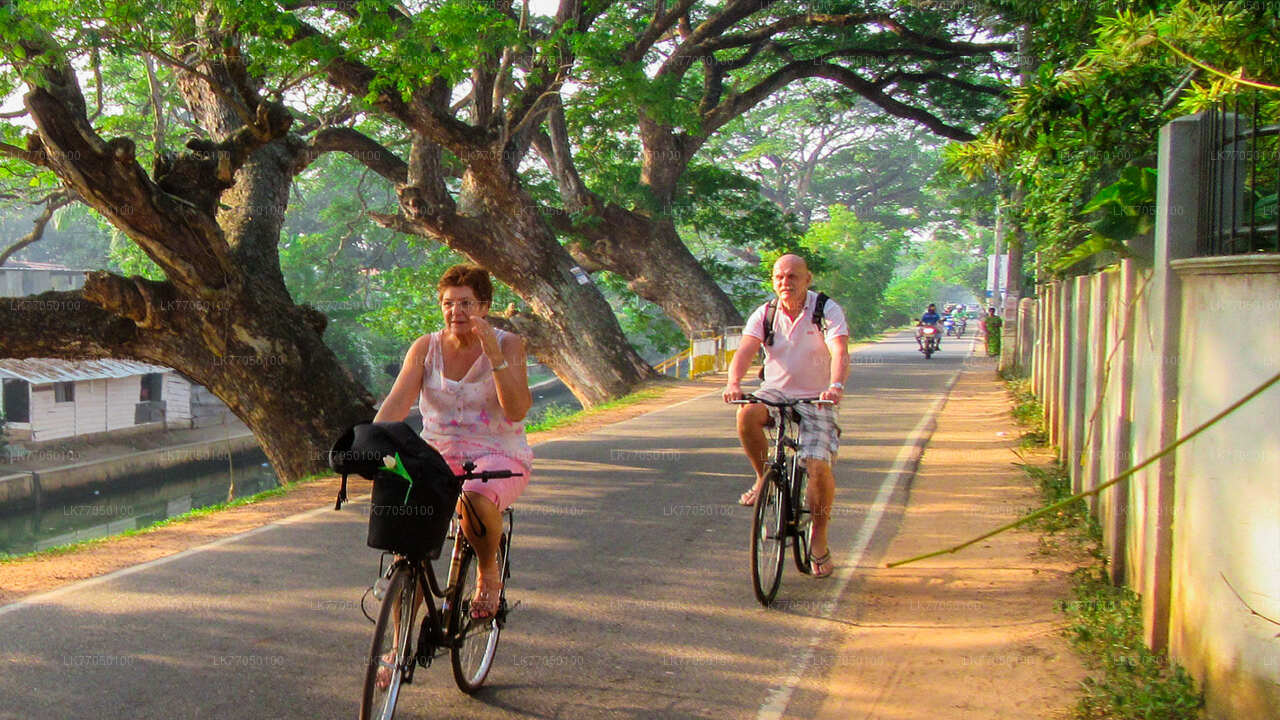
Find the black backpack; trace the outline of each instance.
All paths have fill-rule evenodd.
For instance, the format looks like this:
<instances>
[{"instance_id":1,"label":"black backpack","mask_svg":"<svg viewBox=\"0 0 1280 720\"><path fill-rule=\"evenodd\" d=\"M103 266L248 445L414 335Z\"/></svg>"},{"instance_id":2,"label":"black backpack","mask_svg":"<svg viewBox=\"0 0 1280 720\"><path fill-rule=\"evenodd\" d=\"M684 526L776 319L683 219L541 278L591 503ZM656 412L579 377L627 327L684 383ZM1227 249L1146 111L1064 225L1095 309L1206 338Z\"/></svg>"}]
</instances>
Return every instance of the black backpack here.
<instances>
[{"instance_id":1,"label":"black backpack","mask_svg":"<svg viewBox=\"0 0 1280 720\"><path fill-rule=\"evenodd\" d=\"M346 487L348 474L358 474L373 481L367 542L370 547L393 552L415 559L438 558L461 490L461 485L442 456L405 423L401 422L357 423L340 437L329 452L329 465L343 477L334 509L339 509L347 497ZM395 460L393 465L386 464L389 458Z\"/></svg>"},{"instance_id":2,"label":"black backpack","mask_svg":"<svg viewBox=\"0 0 1280 720\"><path fill-rule=\"evenodd\" d=\"M764 347L771 347L774 339L774 324L779 300L776 296L766 304L764 322L764 330L765 336L762 341L762 354ZM812 317L812 321L822 332L826 329L824 316L825 306L830 297L819 291ZM764 367L762 362L758 376L762 381L764 378Z\"/></svg>"}]
</instances>

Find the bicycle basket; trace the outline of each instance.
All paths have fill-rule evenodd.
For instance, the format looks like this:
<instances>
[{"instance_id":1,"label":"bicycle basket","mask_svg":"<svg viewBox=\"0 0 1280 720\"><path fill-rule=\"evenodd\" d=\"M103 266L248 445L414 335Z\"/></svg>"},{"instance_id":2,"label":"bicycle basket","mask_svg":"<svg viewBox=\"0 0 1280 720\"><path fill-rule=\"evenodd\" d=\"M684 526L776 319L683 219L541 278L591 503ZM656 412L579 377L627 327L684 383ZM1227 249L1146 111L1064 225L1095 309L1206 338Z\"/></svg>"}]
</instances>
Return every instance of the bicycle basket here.
<instances>
[{"instance_id":1,"label":"bicycle basket","mask_svg":"<svg viewBox=\"0 0 1280 720\"><path fill-rule=\"evenodd\" d=\"M460 491L460 485L442 456L404 423L362 423L354 426L341 436L330 452L330 466L343 475L344 486L339 496L339 505L345 496L346 474L355 473L372 480L372 486L367 543L370 547L397 553L415 559L439 557Z\"/></svg>"}]
</instances>

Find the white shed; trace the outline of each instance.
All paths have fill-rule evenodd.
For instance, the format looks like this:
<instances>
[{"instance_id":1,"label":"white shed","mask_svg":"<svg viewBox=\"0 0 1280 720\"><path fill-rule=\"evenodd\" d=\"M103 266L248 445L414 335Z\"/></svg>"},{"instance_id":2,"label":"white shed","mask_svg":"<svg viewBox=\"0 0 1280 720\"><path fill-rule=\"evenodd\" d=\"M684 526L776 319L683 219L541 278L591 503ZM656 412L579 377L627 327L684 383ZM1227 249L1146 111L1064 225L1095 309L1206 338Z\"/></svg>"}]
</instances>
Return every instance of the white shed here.
<instances>
[{"instance_id":1,"label":"white shed","mask_svg":"<svg viewBox=\"0 0 1280 720\"><path fill-rule=\"evenodd\" d=\"M70 361L53 359L0 359L0 380L3 384L3 406L7 433L12 439L39 442L149 426L155 429L177 426L191 427L191 382L172 369L129 360Z\"/></svg>"}]
</instances>

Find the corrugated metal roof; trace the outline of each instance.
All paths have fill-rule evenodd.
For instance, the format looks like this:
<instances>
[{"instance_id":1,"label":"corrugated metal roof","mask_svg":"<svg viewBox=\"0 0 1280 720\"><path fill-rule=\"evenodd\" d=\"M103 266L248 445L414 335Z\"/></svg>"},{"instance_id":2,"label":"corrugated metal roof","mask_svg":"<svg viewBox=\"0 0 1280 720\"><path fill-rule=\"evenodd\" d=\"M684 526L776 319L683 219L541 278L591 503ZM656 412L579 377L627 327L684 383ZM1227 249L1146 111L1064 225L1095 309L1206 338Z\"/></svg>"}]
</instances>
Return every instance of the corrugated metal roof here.
<instances>
[{"instance_id":1,"label":"corrugated metal roof","mask_svg":"<svg viewBox=\"0 0 1280 720\"><path fill-rule=\"evenodd\" d=\"M56 359L34 358L32 359L0 359L0 378L8 378L24 380L33 384L125 377L150 373L160 373L171 372L170 368L130 360L116 359L109 359L86 361L72 361Z\"/></svg>"},{"instance_id":2,"label":"corrugated metal roof","mask_svg":"<svg viewBox=\"0 0 1280 720\"><path fill-rule=\"evenodd\" d=\"M21 260L10 258L2 269L31 270L41 270L61 272L69 272L84 273L90 271L73 268L53 263L37 262Z\"/></svg>"}]
</instances>

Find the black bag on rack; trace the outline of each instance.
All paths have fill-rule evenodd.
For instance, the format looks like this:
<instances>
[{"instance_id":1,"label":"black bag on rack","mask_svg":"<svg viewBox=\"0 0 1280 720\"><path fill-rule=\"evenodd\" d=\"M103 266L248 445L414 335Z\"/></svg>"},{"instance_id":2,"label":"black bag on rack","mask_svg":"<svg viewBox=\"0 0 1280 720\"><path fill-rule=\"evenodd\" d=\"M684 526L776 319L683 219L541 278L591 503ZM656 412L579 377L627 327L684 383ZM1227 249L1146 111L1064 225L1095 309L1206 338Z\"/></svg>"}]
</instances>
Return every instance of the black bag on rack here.
<instances>
[{"instance_id":1,"label":"black bag on rack","mask_svg":"<svg viewBox=\"0 0 1280 720\"><path fill-rule=\"evenodd\" d=\"M346 487L348 474L358 474L373 481L367 542L370 547L417 559L438 558L462 487L441 455L404 422L359 423L347 430L335 443L329 454L329 466L343 477L335 506L336 511L347 498Z\"/></svg>"}]
</instances>

